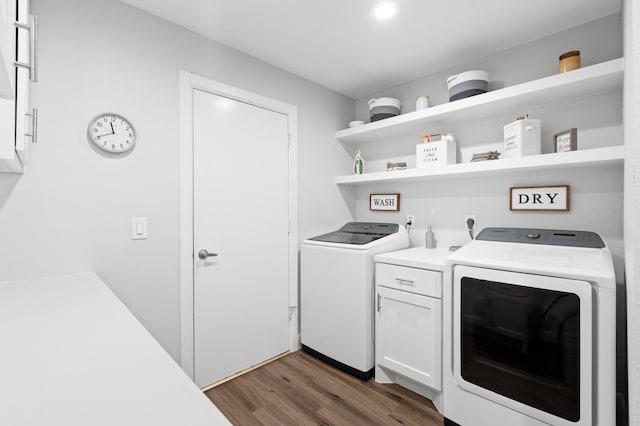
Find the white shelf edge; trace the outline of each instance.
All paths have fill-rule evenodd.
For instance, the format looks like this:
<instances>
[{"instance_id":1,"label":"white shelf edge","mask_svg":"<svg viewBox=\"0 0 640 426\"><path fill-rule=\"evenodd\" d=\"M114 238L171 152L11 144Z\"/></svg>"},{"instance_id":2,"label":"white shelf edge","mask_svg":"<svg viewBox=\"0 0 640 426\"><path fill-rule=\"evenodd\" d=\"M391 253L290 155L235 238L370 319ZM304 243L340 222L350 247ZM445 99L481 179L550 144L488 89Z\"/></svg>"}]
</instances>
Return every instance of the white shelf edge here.
<instances>
[{"instance_id":1,"label":"white shelf edge","mask_svg":"<svg viewBox=\"0 0 640 426\"><path fill-rule=\"evenodd\" d=\"M374 183L395 182L464 177L488 176L506 174L513 172L524 172L540 170L549 170L564 167L576 167L592 165L622 164L624 159L624 145L610 147L589 149L560 153L555 153L471 163L462 163L430 168L413 169L367 173L360 175L354 175L340 176L335 179L335 183L339 185L354 185Z\"/></svg>"},{"instance_id":2,"label":"white shelf edge","mask_svg":"<svg viewBox=\"0 0 640 426\"><path fill-rule=\"evenodd\" d=\"M525 95L532 94L552 89L598 79L619 74L621 83L624 69L624 57L612 60L586 67L563 74L558 74L500 89L457 101L434 106L423 110L405 113L398 116L363 125L355 128L349 128L336 131L335 136L339 141L347 143L364 143L362 139L368 136L375 138L376 131L398 129L400 132L403 126L426 121L460 111L497 103Z\"/></svg>"}]
</instances>

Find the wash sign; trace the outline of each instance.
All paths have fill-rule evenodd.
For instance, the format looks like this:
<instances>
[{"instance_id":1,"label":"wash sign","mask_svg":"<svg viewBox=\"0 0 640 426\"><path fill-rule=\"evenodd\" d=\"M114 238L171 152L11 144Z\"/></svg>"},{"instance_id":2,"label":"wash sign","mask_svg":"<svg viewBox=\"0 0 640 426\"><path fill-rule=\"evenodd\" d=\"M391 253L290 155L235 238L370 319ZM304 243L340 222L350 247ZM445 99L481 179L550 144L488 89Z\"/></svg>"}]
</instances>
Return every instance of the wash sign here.
<instances>
[{"instance_id":1,"label":"wash sign","mask_svg":"<svg viewBox=\"0 0 640 426\"><path fill-rule=\"evenodd\" d=\"M400 194L370 194L370 210L375 211L399 211L400 207Z\"/></svg>"},{"instance_id":2,"label":"wash sign","mask_svg":"<svg viewBox=\"0 0 640 426\"><path fill-rule=\"evenodd\" d=\"M510 211L570 211L570 187L566 185L559 186L531 187L514 187L510 188Z\"/></svg>"}]
</instances>

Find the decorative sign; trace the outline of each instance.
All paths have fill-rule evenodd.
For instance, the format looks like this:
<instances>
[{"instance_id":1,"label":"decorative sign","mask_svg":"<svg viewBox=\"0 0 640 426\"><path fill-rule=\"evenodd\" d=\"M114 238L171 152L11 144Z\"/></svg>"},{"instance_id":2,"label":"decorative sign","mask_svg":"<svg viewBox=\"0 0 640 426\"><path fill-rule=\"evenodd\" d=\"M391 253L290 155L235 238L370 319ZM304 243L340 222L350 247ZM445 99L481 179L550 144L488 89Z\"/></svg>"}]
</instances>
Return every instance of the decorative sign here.
<instances>
[{"instance_id":1,"label":"decorative sign","mask_svg":"<svg viewBox=\"0 0 640 426\"><path fill-rule=\"evenodd\" d=\"M370 210L375 211L400 211L400 193L395 194L370 194Z\"/></svg>"},{"instance_id":2,"label":"decorative sign","mask_svg":"<svg viewBox=\"0 0 640 426\"><path fill-rule=\"evenodd\" d=\"M510 187L510 211L570 211L570 189L569 185L562 185L560 186L544 186L522 187Z\"/></svg>"},{"instance_id":3,"label":"decorative sign","mask_svg":"<svg viewBox=\"0 0 640 426\"><path fill-rule=\"evenodd\" d=\"M573 151L577 150L577 128L573 128L554 134L554 146L555 152L564 152Z\"/></svg>"}]
</instances>

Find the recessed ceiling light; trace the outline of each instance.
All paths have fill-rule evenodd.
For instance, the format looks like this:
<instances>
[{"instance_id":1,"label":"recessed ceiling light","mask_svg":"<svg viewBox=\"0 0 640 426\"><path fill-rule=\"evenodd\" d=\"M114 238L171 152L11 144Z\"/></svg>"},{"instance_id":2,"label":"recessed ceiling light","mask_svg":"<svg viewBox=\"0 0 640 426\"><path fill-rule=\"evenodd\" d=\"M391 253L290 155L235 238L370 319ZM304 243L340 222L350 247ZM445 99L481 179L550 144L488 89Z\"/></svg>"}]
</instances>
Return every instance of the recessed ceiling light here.
<instances>
[{"instance_id":1,"label":"recessed ceiling light","mask_svg":"<svg viewBox=\"0 0 640 426\"><path fill-rule=\"evenodd\" d=\"M399 6L397 2L393 1L381 1L376 4L373 8L373 13L376 18L382 20L390 19L397 14L399 10Z\"/></svg>"}]
</instances>

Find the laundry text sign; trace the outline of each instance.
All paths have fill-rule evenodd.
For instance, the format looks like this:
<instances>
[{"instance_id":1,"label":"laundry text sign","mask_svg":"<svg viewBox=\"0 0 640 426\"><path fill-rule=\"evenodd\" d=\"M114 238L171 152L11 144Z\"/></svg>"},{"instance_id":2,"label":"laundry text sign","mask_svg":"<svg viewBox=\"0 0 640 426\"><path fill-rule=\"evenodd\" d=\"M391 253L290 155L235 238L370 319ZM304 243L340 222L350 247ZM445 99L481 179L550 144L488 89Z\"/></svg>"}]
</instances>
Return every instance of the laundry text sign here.
<instances>
[{"instance_id":1,"label":"laundry text sign","mask_svg":"<svg viewBox=\"0 0 640 426\"><path fill-rule=\"evenodd\" d=\"M558 186L543 186L521 187L510 187L510 211L570 211L570 189L569 185L560 185Z\"/></svg>"},{"instance_id":2,"label":"laundry text sign","mask_svg":"<svg viewBox=\"0 0 640 426\"><path fill-rule=\"evenodd\" d=\"M370 194L370 210L375 211L399 211L400 207L400 194Z\"/></svg>"}]
</instances>

